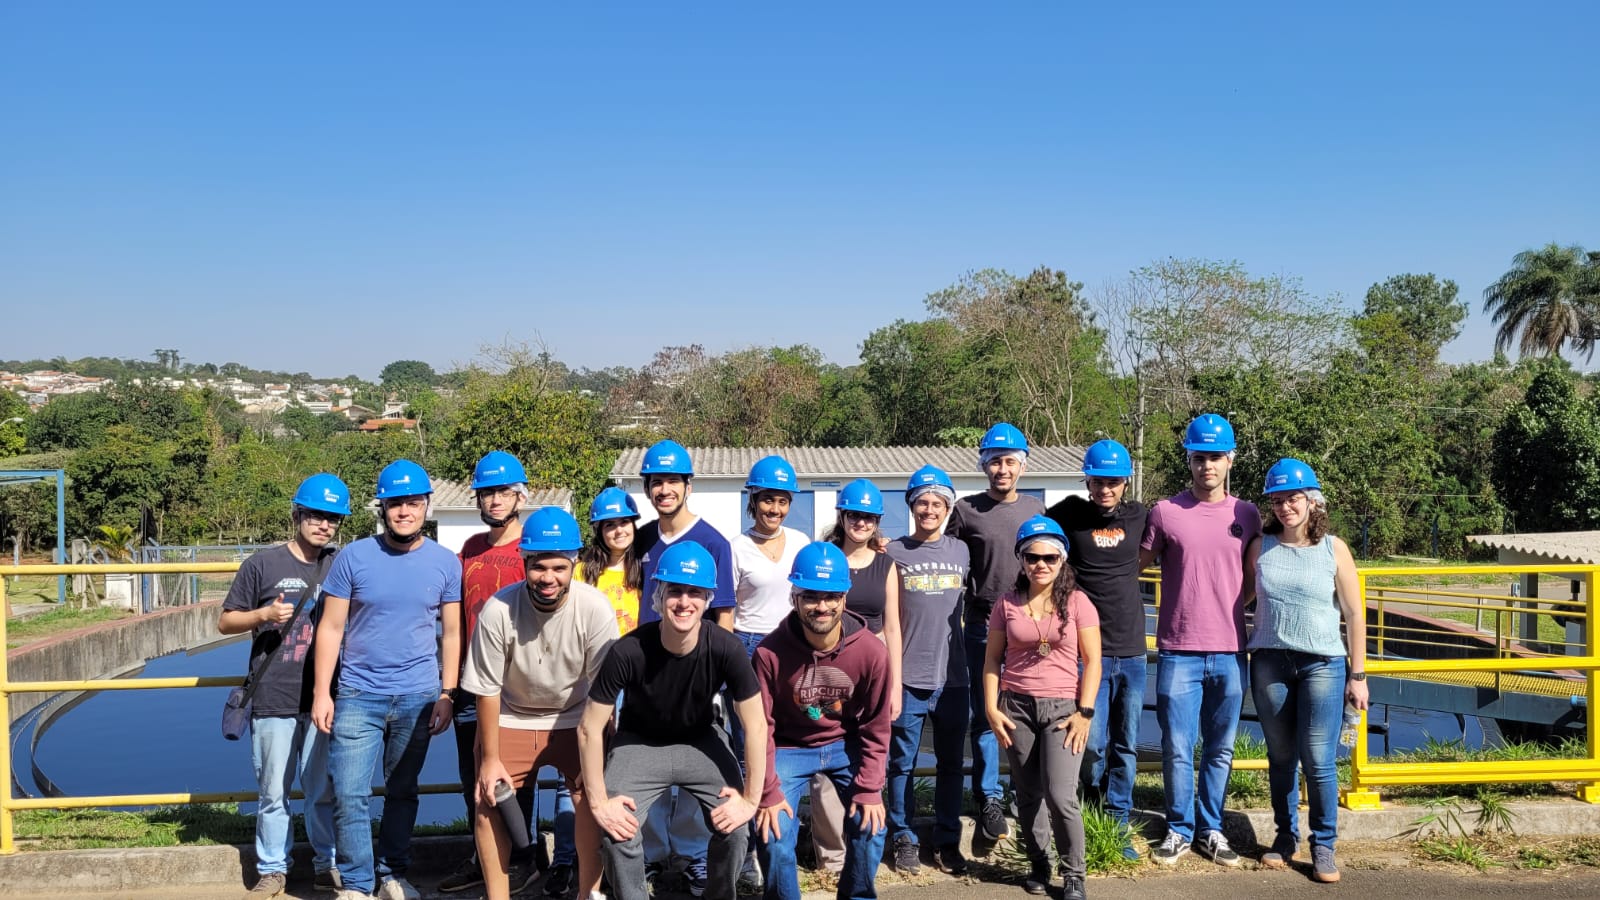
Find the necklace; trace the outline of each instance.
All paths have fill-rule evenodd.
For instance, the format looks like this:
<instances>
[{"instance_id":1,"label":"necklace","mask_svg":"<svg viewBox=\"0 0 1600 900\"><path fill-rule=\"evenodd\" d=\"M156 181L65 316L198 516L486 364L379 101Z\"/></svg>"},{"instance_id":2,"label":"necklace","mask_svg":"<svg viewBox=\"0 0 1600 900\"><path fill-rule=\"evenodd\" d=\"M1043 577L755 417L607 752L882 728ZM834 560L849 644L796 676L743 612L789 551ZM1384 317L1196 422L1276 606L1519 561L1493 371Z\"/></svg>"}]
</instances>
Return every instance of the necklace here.
<instances>
[{"instance_id":1,"label":"necklace","mask_svg":"<svg viewBox=\"0 0 1600 900\"><path fill-rule=\"evenodd\" d=\"M1035 652L1038 657L1047 657L1051 651L1051 644L1044 632L1042 625L1049 613L1043 613L1036 619L1032 614L1031 603L1027 608L1030 619L1035 626L1038 637L1038 644Z\"/></svg>"},{"instance_id":2,"label":"necklace","mask_svg":"<svg viewBox=\"0 0 1600 900\"><path fill-rule=\"evenodd\" d=\"M751 534L756 544L763 554L772 562L778 562L782 557L785 541L785 535L781 528L777 533L769 535L763 533L756 529L752 529Z\"/></svg>"}]
</instances>

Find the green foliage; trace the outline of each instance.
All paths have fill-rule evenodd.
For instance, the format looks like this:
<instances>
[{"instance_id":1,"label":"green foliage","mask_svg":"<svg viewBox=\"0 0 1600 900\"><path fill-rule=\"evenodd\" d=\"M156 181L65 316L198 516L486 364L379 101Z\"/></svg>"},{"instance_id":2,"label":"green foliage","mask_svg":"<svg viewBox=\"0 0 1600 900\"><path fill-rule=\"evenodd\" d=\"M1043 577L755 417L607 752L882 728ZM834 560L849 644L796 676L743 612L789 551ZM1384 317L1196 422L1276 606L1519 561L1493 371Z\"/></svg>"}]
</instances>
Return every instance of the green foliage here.
<instances>
[{"instance_id":1,"label":"green foliage","mask_svg":"<svg viewBox=\"0 0 1600 900\"><path fill-rule=\"evenodd\" d=\"M109 396L101 393L81 393L56 397L39 409L29 423L28 436L28 448L30 452L87 448L101 442L107 427L121 420Z\"/></svg>"},{"instance_id":2,"label":"green foliage","mask_svg":"<svg viewBox=\"0 0 1600 900\"><path fill-rule=\"evenodd\" d=\"M0 388L0 459L21 454L26 446L27 422L29 411L27 404L12 391ZM22 421L10 421L18 418Z\"/></svg>"},{"instance_id":3,"label":"green foliage","mask_svg":"<svg viewBox=\"0 0 1600 900\"><path fill-rule=\"evenodd\" d=\"M1105 812L1101 804L1088 804L1082 806L1085 841L1086 869L1093 874L1128 874L1142 867L1142 860L1128 859L1122 854L1123 848L1133 845L1134 831L1128 823L1119 821Z\"/></svg>"},{"instance_id":4,"label":"green foliage","mask_svg":"<svg viewBox=\"0 0 1600 900\"><path fill-rule=\"evenodd\" d=\"M1522 251L1513 258L1512 268L1484 292L1484 310L1498 326L1495 346L1498 353L1517 343L1520 355L1560 355L1561 349L1570 344L1574 350L1592 358L1596 342L1600 302L1600 258L1577 245L1563 246L1551 243L1541 248Z\"/></svg>"},{"instance_id":5,"label":"green foliage","mask_svg":"<svg viewBox=\"0 0 1600 900\"><path fill-rule=\"evenodd\" d=\"M880 425L877 444L920 446L936 443L935 435L943 429L962 426L984 428L993 421L993 384L986 385L971 348L962 341L959 329L950 322L938 319L918 322L901 320L870 333L861 347L864 387Z\"/></svg>"},{"instance_id":6,"label":"green foliage","mask_svg":"<svg viewBox=\"0 0 1600 900\"><path fill-rule=\"evenodd\" d=\"M1592 529L1600 525L1600 412L1593 398L1580 396L1572 378L1554 371L1544 371L1534 378L1523 400L1509 411L1495 436L1492 471L1493 482L1510 511L1517 530L1533 532Z\"/></svg>"},{"instance_id":7,"label":"green foliage","mask_svg":"<svg viewBox=\"0 0 1600 900\"><path fill-rule=\"evenodd\" d=\"M1368 289L1362 313L1353 320L1358 342L1368 358L1380 359L1397 368L1429 368L1436 363L1440 349L1459 334L1467 313L1467 305L1458 299L1458 289L1454 280L1440 280L1431 273L1425 275L1407 274L1392 277Z\"/></svg>"},{"instance_id":8,"label":"green foliage","mask_svg":"<svg viewBox=\"0 0 1600 900\"><path fill-rule=\"evenodd\" d=\"M397 360L386 365L379 374L383 389L408 396L414 391L435 386L440 379L430 364L416 360Z\"/></svg>"}]
</instances>

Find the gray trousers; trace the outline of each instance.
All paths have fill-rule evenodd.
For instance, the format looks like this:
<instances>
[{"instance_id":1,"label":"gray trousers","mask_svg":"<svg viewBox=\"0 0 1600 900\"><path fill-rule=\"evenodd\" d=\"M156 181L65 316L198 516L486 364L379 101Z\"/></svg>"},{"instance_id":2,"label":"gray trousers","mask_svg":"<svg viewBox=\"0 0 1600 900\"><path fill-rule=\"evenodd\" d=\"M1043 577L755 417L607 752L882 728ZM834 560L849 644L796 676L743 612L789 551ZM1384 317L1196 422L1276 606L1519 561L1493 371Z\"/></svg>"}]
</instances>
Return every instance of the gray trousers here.
<instances>
[{"instance_id":1,"label":"gray trousers","mask_svg":"<svg viewBox=\"0 0 1600 900\"><path fill-rule=\"evenodd\" d=\"M1032 862L1046 861L1052 837L1063 858L1067 874L1079 877L1086 875L1084 830L1078 794L1082 755L1064 746L1066 732L1055 727L1077 709L1073 699L1040 698L1003 691L1000 700L1001 711L1017 725L1007 755L1027 854ZM1041 807L1048 807L1048 816L1041 814Z\"/></svg>"},{"instance_id":2,"label":"gray trousers","mask_svg":"<svg viewBox=\"0 0 1600 900\"><path fill-rule=\"evenodd\" d=\"M613 900L648 900L642 826L653 805L669 796L669 788L678 786L681 804L690 796L700 804L702 816L711 835L707 858L706 900L735 900L738 874L747 851L748 827L737 828L730 834L723 834L710 825L710 811L725 801L719 794L725 786L741 790L744 780L729 746L711 734L691 743L658 745L621 741L611 748L605 765L605 783L608 796L628 795L637 804L633 814L641 827L629 841L616 841L602 830L602 845Z\"/></svg>"}]
</instances>

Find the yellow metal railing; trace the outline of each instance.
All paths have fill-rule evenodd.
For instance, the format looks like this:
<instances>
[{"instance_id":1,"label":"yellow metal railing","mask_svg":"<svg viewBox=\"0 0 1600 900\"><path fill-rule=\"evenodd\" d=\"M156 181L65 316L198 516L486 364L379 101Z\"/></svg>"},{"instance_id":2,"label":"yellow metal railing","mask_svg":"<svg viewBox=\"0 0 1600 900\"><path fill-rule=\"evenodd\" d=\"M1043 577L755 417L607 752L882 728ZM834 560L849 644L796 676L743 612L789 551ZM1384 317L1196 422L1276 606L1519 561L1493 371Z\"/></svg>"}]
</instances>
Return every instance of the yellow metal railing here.
<instances>
[{"instance_id":1,"label":"yellow metal railing","mask_svg":"<svg viewBox=\"0 0 1600 900\"><path fill-rule=\"evenodd\" d=\"M1552 683L1586 703L1587 751L1583 758L1412 762L1372 761L1369 752L1366 715L1363 711L1350 761L1350 786L1342 795L1343 804L1350 809L1371 809L1379 806L1378 786L1521 782L1576 782L1578 798L1593 803L1600 802L1600 645L1597 641L1597 566L1543 565L1535 566L1429 566L1359 569L1358 583L1367 606L1369 655L1365 670L1372 676L1406 676L1426 680L1446 680L1485 675L1484 687L1500 691L1507 676ZM1385 585L1384 581L1426 579L1434 584L1448 584L1450 578L1557 575L1582 581L1584 599L1520 597L1449 588ZM1562 636L1538 634L1540 621L1583 622L1581 645ZM1557 672L1581 673L1582 681L1561 679ZM1415 658L1422 653L1437 658Z\"/></svg>"},{"instance_id":2,"label":"yellow metal railing","mask_svg":"<svg viewBox=\"0 0 1600 900\"><path fill-rule=\"evenodd\" d=\"M1374 762L1369 759L1365 712L1351 758L1351 784L1342 799L1352 809L1376 808L1379 799L1375 787L1393 785L1555 781L1580 782L1579 798L1600 803L1600 650L1593 627L1585 627L1585 642L1576 656L1534 652L1512 633L1516 616L1558 616L1596 623L1597 566L1543 566L1418 567L1361 569L1357 578L1368 604L1369 644L1377 649L1366 664L1371 675L1408 675L1421 678L1464 673L1508 673L1560 670L1583 672L1582 693L1587 702L1588 752L1583 759L1509 760L1440 763ZM0 655L0 774L7 782L0 794L0 854L15 853L14 814L17 810L160 805L254 801L256 791L35 798L15 798L11 790L10 698L11 694L236 686L243 677L186 677L10 682L4 655ZM1492 594L1423 587L1381 586L1384 579L1544 574L1582 577L1585 600L1504 597ZM5 601L5 575L189 574L234 573L239 562L90 565L31 565L0 568L0 609ZM1404 609L1419 613L1467 610L1494 616L1495 627L1484 630L1478 617L1472 629L1459 631L1422 625L1390 626L1386 614ZM1473 658L1463 655L1437 659L1385 659L1386 648L1429 646L1441 650L1460 650L1465 635L1493 654ZM1265 770L1266 760L1237 759L1236 770ZM421 793L455 793L459 785L420 785ZM1158 605L1161 588L1155 570L1146 570L1140 581L1153 583ZM6 645L6 621L0 615L0 646ZM1571 647L1566 641L1550 641L1551 646ZM1532 609L1535 602L1549 609Z\"/></svg>"}]
</instances>

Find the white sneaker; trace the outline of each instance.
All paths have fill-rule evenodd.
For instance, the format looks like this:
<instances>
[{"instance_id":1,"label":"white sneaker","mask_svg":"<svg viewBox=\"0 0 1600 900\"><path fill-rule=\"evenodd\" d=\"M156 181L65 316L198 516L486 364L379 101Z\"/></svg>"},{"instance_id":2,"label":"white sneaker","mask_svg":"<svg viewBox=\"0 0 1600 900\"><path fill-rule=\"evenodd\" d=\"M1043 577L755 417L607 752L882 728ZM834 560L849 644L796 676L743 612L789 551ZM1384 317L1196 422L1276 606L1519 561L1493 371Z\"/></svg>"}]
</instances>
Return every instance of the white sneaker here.
<instances>
[{"instance_id":1,"label":"white sneaker","mask_svg":"<svg viewBox=\"0 0 1600 900\"><path fill-rule=\"evenodd\" d=\"M390 877L383 881L375 895L380 900L421 900L421 895L411 884L402 877Z\"/></svg>"},{"instance_id":2,"label":"white sneaker","mask_svg":"<svg viewBox=\"0 0 1600 900\"><path fill-rule=\"evenodd\" d=\"M334 900L371 900L371 895L352 889L339 889L335 895Z\"/></svg>"}]
</instances>

